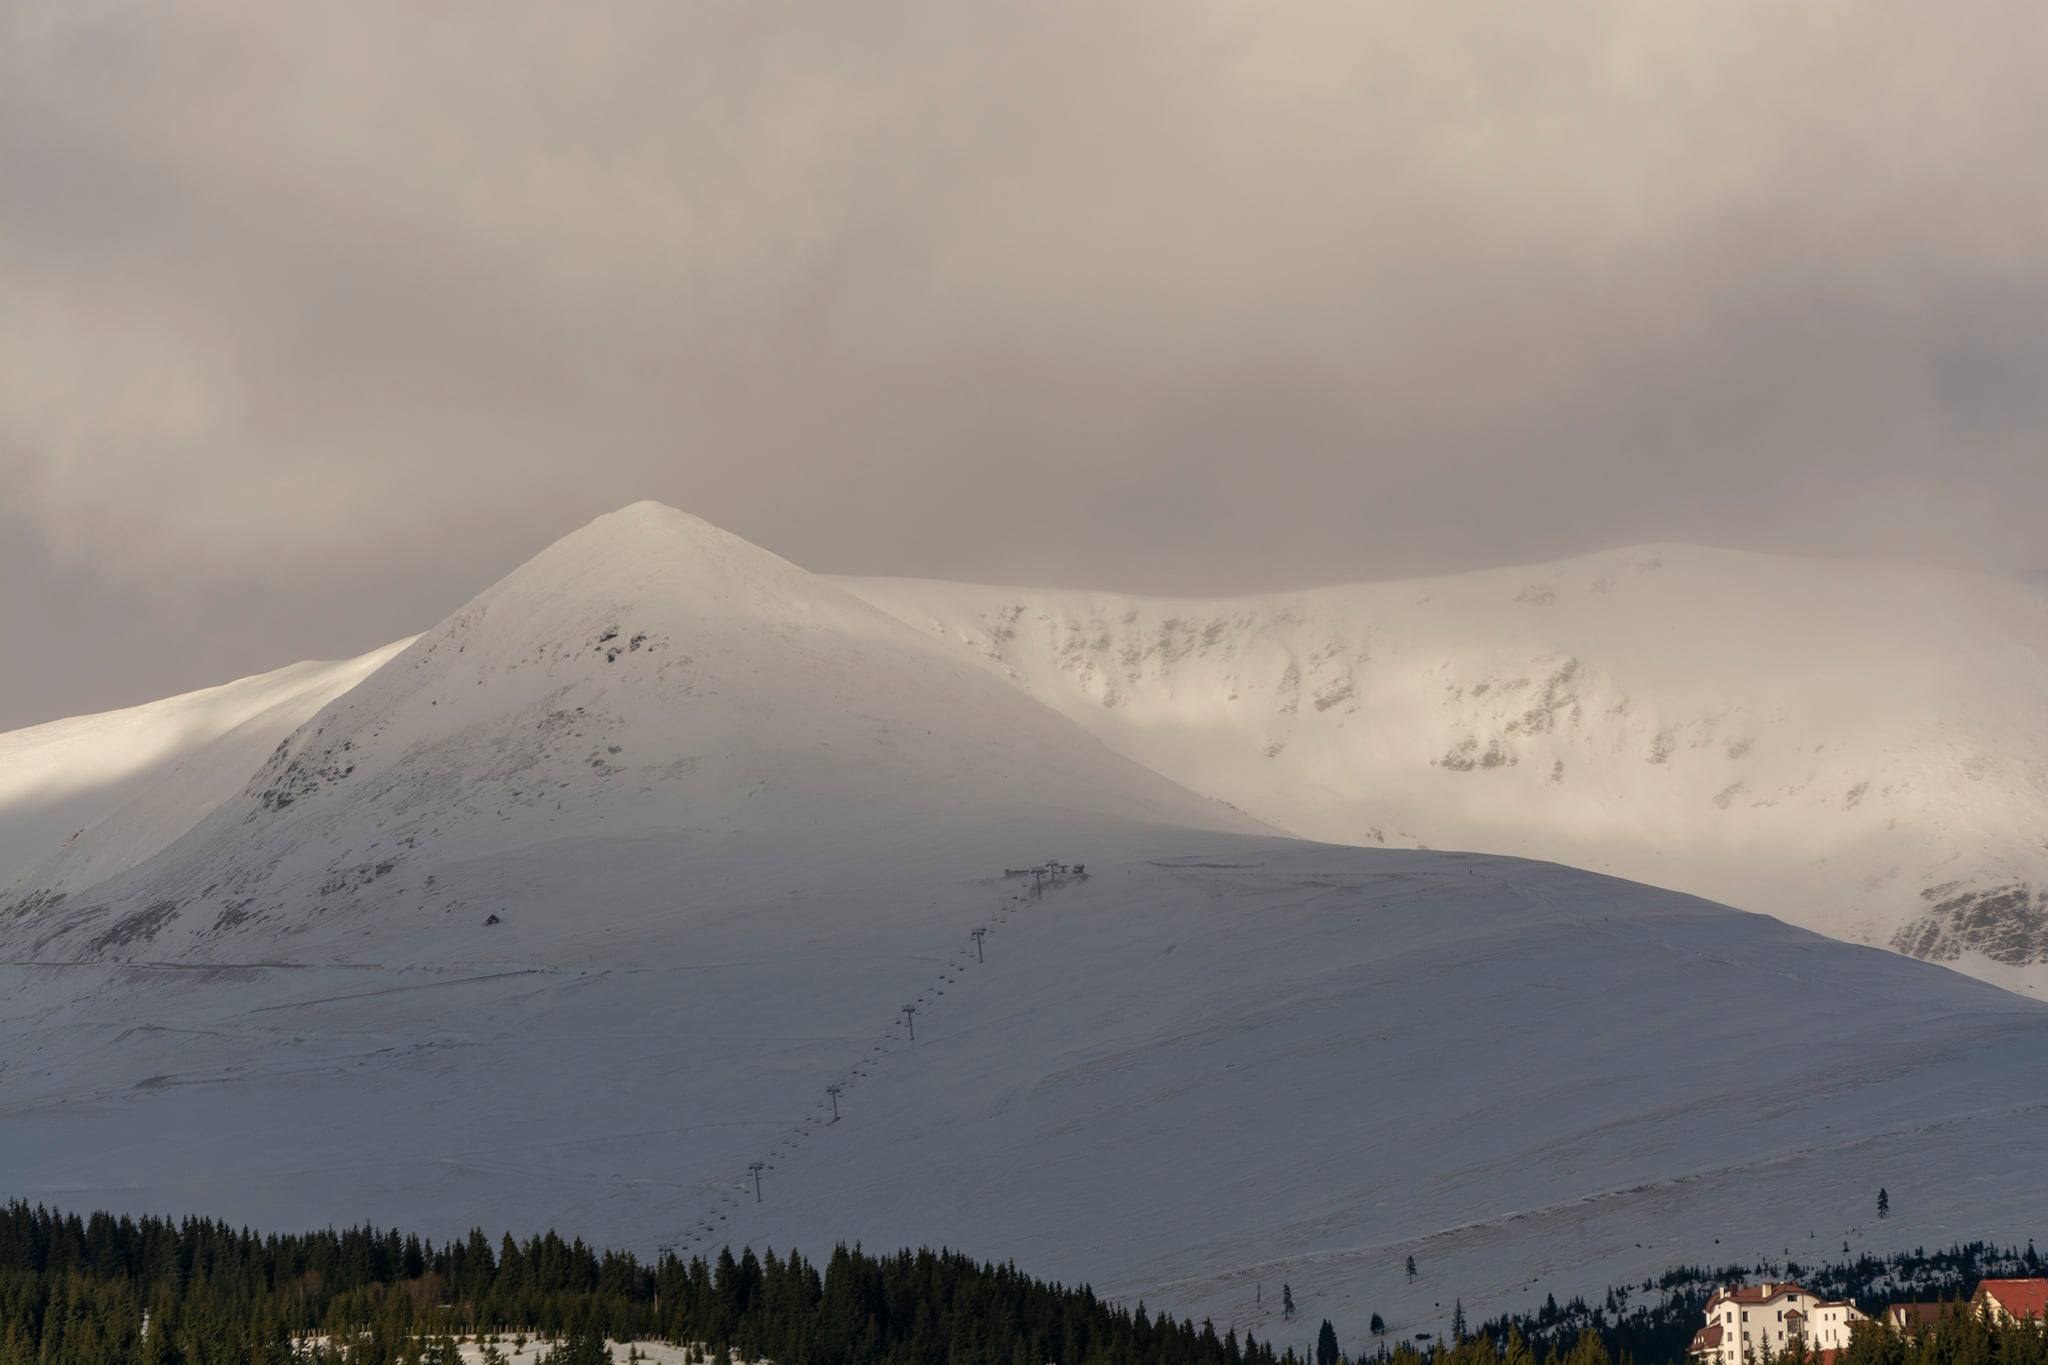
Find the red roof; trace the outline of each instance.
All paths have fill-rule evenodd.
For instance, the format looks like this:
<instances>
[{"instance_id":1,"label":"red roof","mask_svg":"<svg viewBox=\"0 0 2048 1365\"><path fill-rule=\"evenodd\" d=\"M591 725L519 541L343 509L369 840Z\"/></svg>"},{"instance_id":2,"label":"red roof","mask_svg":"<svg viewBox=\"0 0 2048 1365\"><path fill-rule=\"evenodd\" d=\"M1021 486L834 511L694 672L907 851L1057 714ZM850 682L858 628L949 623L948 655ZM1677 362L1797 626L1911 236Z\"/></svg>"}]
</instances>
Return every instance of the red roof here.
<instances>
[{"instance_id":1,"label":"red roof","mask_svg":"<svg viewBox=\"0 0 2048 1365\"><path fill-rule=\"evenodd\" d=\"M1721 1344L1723 1328L1718 1324L1713 1324L1696 1332L1689 1349L1694 1352L1716 1349Z\"/></svg>"},{"instance_id":2,"label":"red roof","mask_svg":"<svg viewBox=\"0 0 2048 1365\"><path fill-rule=\"evenodd\" d=\"M1768 1302L1777 1297L1810 1293L1801 1286L1787 1282L1767 1282L1761 1285L1719 1289L1710 1299L1709 1306L1725 1300L1752 1305Z\"/></svg>"},{"instance_id":3,"label":"red roof","mask_svg":"<svg viewBox=\"0 0 2048 1365\"><path fill-rule=\"evenodd\" d=\"M2048 1319L2048 1278L2030 1278L2026 1279L1987 1279L1979 1283L1978 1294L1993 1299L2007 1312L2017 1318Z\"/></svg>"}]
</instances>

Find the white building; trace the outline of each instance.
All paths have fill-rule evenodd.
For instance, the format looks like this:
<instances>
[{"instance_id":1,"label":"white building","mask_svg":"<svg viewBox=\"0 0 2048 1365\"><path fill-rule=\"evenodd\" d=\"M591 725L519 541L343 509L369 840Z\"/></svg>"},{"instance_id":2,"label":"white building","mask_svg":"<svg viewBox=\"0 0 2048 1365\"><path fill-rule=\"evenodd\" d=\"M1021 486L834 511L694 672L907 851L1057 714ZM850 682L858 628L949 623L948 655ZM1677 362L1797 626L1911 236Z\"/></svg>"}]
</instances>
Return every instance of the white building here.
<instances>
[{"instance_id":1,"label":"white building","mask_svg":"<svg viewBox=\"0 0 2048 1365\"><path fill-rule=\"evenodd\" d=\"M1769 1281L1760 1285L1718 1289L1706 1306L1706 1325L1695 1335L1688 1354L1703 1365L1749 1365L1767 1355L1776 1357L1797 1341L1812 1355L1845 1349L1854 1324L1867 1318L1849 1301L1823 1301L1799 1284Z\"/></svg>"}]
</instances>

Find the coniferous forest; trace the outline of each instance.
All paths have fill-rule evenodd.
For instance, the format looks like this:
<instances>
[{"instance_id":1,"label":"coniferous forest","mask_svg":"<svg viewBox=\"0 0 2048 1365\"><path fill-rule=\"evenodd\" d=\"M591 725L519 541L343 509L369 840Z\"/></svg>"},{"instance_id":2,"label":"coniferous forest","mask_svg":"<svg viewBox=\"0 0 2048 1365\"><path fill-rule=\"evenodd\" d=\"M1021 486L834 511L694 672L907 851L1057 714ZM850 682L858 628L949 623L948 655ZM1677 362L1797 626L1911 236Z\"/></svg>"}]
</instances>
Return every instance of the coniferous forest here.
<instances>
[{"instance_id":1,"label":"coniferous forest","mask_svg":"<svg viewBox=\"0 0 2048 1365\"><path fill-rule=\"evenodd\" d=\"M931 1249L880 1256L842 1247L820 1268L795 1255L722 1252L714 1262L663 1257L653 1266L552 1235L493 1243L480 1232L446 1246L367 1228L265 1237L212 1221L68 1216L15 1203L0 1214L0 1365L227 1365L232 1362L347 1361L352 1365L453 1361L452 1335L490 1331L563 1341L556 1358L575 1362L601 1337L705 1343L722 1355L787 1365L945 1362L1282 1365L1273 1351L1251 1340L1105 1303L1088 1290L1038 1281L1015 1269Z\"/></svg>"},{"instance_id":2,"label":"coniferous forest","mask_svg":"<svg viewBox=\"0 0 2048 1365\"><path fill-rule=\"evenodd\" d=\"M711 1365L747 1360L805 1365L1294 1365L1299 1357L1246 1336L1103 1301L1089 1289L1038 1281L1016 1268L931 1249L878 1255L840 1246L820 1268L797 1254L722 1251L714 1261L663 1256L652 1265L553 1235L491 1241L480 1230L447 1245L371 1228L264 1236L209 1220L67 1215L18 1203L0 1209L0 1365L283 1365L453 1365L456 1336L549 1341L523 1358L573 1365L605 1361L604 1339L700 1343ZM1319 1365L1375 1360L1397 1365L1647 1365L1680 1362L1710 1286L1760 1276L1795 1279L1876 1313L1889 1300L1943 1298L1959 1304L1937 1330L1908 1341L1874 1324L1835 1365L2048 1365L2048 1340L2037 1325L1994 1331L1961 1311L1961 1299L1979 1275L2038 1272L2038 1256L1979 1244L1823 1265L1686 1267L1608 1294L1598 1307L1579 1299L1464 1329L1461 1309L1452 1340L1371 1338L1345 1347L1325 1321L1310 1357ZM1810 1365L1796 1352L1771 1365Z\"/></svg>"}]
</instances>

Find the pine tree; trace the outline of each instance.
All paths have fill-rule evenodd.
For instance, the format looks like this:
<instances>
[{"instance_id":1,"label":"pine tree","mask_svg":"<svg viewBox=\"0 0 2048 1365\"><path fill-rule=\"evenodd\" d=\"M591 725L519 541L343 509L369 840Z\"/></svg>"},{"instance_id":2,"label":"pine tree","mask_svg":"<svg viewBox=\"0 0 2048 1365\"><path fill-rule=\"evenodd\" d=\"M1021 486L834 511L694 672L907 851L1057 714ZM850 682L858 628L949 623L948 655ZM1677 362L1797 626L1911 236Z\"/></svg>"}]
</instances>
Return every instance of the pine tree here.
<instances>
[{"instance_id":1,"label":"pine tree","mask_svg":"<svg viewBox=\"0 0 2048 1365\"><path fill-rule=\"evenodd\" d=\"M1319 1330L1316 1349L1316 1365L1338 1365L1340 1354L1336 1333L1331 1322L1326 1318L1322 1322Z\"/></svg>"},{"instance_id":2,"label":"pine tree","mask_svg":"<svg viewBox=\"0 0 2048 1365\"><path fill-rule=\"evenodd\" d=\"M1880 1219L1888 1218L1890 1204L1888 1191L1882 1186L1878 1193L1876 1202L1877 1214Z\"/></svg>"},{"instance_id":3,"label":"pine tree","mask_svg":"<svg viewBox=\"0 0 2048 1365\"><path fill-rule=\"evenodd\" d=\"M612 1357L601 1332L583 1331L574 1334L554 1351L543 1358L541 1365L612 1365Z\"/></svg>"},{"instance_id":4,"label":"pine tree","mask_svg":"<svg viewBox=\"0 0 2048 1365\"><path fill-rule=\"evenodd\" d=\"M1416 1278L1418 1273L1415 1259L1412 1254L1406 1257L1405 1271L1407 1279L1411 1282Z\"/></svg>"},{"instance_id":5,"label":"pine tree","mask_svg":"<svg viewBox=\"0 0 2048 1365\"><path fill-rule=\"evenodd\" d=\"M1370 1331L1375 1338L1383 1338L1386 1332L1386 1325L1381 1315L1376 1312L1371 1315L1370 1322Z\"/></svg>"},{"instance_id":6,"label":"pine tree","mask_svg":"<svg viewBox=\"0 0 2048 1365\"><path fill-rule=\"evenodd\" d=\"M1567 1365L1610 1365L1610 1358L1602 1338L1589 1328L1581 1330L1569 1355Z\"/></svg>"},{"instance_id":7,"label":"pine tree","mask_svg":"<svg viewBox=\"0 0 2048 1365\"><path fill-rule=\"evenodd\" d=\"M1452 1336L1454 1344L1462 1344L1466 1338L1467 1325L1460 1297L1454 1301L1454 1311L1452 1321Z\"/></svg>"},{"instance_id":8,"label":"pine tree","mask_svg":"<svg viewBox=\"0 0 2048 1365\"><path fill-rule=\"evenodd\" d=\"M1292 1320L1295 1314L1295 1305L1291 1290L1291 1286L1283 1282L1282 1291L1283 1318L1288 1321Z\"/></svg>"}]
</instances>

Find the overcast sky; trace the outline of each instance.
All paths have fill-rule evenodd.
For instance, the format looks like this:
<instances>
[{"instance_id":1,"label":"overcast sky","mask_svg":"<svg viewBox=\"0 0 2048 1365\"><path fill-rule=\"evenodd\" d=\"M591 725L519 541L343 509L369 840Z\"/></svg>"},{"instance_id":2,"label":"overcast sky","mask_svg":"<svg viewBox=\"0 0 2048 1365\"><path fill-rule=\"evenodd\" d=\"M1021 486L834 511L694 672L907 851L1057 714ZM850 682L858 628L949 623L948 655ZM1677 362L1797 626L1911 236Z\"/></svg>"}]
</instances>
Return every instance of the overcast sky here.
<instances>
[{"instance_id":1,"label":"overcast sky","mask_svg":"<svg viewBox=\"0 0 2048 1365\"><path fill-rule=\"evenodd\" d=\"M2048 31L2037 2L1503 3L1496 0L653 0L635 3L0 3L0 728L144 699L309 657L340 657L428 625L562 532L641 496L677 504L815 569L1209 592L1449 570L1667 539L2039 575L2048 560Z\"/></svg>"}]
</instances>

